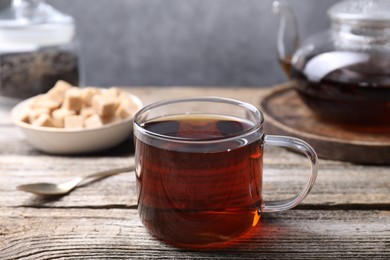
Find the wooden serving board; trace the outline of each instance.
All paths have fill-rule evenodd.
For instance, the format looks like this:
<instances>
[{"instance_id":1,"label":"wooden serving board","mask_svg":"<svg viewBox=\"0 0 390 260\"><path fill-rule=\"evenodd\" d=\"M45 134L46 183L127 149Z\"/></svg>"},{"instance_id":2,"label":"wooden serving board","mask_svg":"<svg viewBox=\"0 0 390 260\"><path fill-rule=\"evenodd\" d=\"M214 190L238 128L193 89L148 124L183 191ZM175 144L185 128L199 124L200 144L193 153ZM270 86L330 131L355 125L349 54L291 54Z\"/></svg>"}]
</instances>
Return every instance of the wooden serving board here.
<instances>
[{"instance_id":1,"label":"wooden serving board","mask_svg":"<svg viewBox=\"0 0 390 260\"><path fill-rule=\"evenodd\" d=\"M277 87L262 99L261 104L261 108L265 115L265 129L267 134L286 135L293 136L307 141L316 151L320 158L337 160L365 164L390 164L390 126L378 128L337 124L317 117L301 100L292 86Z\"/></svg>"}]
</instances>

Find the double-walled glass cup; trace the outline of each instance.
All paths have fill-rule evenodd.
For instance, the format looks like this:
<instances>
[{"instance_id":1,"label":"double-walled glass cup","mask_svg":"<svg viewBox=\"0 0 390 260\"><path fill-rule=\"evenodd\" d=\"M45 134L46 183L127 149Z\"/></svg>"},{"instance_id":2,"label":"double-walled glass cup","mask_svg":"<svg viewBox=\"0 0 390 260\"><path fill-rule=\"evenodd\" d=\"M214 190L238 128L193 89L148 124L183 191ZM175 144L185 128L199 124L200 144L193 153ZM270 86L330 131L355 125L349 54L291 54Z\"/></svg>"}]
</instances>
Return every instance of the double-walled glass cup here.
<instances>
[{"instance_id":1,"label":"double-walled glass cup","mask_svg":"<svg viewBox=\"0 0 390 260\"><path fill-rule=\"evenodd\" d=\"M184 248L209 248L225 246L247 232L258 223L261 213L286 210L294 207L300 203L310 191L316 179L318 168L316 153L305 141L291 137L266 135L263 130L264 116L254 105L235 100L215 97L201 97L199 98L179 99L158 102L145 107L135 114L134 122L136 174L138 198L138 209L141 220L150 233L165 243ZM265 144L292 148L306 155L312 165L308 180L298 194L288 200L272 201L263 201L262 193L263 148Z\"/></svg>"}]
</instances>

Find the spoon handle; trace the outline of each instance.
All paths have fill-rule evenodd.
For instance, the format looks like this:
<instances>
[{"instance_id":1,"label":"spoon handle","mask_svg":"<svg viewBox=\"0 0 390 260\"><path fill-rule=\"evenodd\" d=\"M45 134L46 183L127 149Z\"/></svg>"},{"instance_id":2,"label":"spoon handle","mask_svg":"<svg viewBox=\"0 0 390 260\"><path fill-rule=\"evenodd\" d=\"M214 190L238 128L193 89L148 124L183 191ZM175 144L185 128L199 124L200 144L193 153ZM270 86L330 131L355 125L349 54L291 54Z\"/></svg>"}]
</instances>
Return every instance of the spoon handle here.
<instances>
[{"instance_id":1,"label":"spoon handle","mask_svg":"<svg viewBox=\"0 0 390 260\"><path fill-rule=\"evenodd\" d=\"M136 166L132 165L128 167L127 167L112 169L95 173L86 176L82 179L84 180L93 178L94 179L98 179L114 175L121 173L134 171L135 167Z\"/></svg>"}]
</instances>

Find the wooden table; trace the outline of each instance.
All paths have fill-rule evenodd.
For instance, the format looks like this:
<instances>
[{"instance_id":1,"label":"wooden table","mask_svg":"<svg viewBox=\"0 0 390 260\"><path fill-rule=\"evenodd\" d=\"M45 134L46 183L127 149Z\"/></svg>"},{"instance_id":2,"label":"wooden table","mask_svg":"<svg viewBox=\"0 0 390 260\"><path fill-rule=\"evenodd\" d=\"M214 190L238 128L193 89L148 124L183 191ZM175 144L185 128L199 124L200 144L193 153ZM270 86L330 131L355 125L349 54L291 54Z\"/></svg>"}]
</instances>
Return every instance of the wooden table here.
<instances>
[{"instance_id":1,"label":"wooden table","mask_svg":"<svg viewBox=\"0 0 390 260\"><path fill-rule=\"evenodd\" d=\"M209 252L186 251L166 246L150 236L139 220L136 208L135 181L134 173L126 173L99 181L78 189L67 196L52 198L43 198L15 190L16 185L38 181L61 182L77 176L111 168L128 166L133 150L131 138L123 144L105 153L82 156L52 156L35 151L14 128L9 117L9 111L3 107L0 113L0 259L91 259L104 258L127 259L153 258L170 259L235 259L322 258L364 258L369 259L390 258L390 168L385 166L365 166L333 161L320 160L320 171L314 189L299 207L286 212L263 214L253 238L244 238L232 248ZM296 192L306 179L307 169L306 158L283 149L266 147L264 181L264 199L278 199L285 198ZM145 104L168 97L214 95L237 98L257 105L268 89L240 88L197 88L181 87L159 88L127 88L141 98Z\"/></svg>"}]
</instances>

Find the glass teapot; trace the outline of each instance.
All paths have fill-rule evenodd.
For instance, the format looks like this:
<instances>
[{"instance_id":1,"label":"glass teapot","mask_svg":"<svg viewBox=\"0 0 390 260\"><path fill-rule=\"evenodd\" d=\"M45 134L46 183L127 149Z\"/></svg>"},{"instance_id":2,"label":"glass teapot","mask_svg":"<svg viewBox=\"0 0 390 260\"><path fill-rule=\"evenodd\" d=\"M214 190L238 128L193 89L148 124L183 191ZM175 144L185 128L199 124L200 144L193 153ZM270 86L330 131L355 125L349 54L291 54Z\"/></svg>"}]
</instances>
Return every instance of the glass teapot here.
<instances>
[{"instance_id":1,"label":"glass teapot","mask_svg":"<svg viewBox=\"0 0 390 260\"><path fill-rule=\"evenodd\" d=\"M57 80L62 79L74 85L78 85L80 76L79 53L75 35L75 23L72 17L62 13L54 8L43 0L13 0L0 10L0 96L17 100L33 96L45 92L51 88Z\"/></svg>"},{"instance_id":2,"label":"glass teapot","mask_svg":"<svg viewBox=\"0 0 390 260\"><path fill-rule=\"evenodd\" d=\"M390 0L348 0L337 3L328 10L328 14L331 20L331 28L308 38L300 45L296 17L286 0L280 0L273 3L274 12L280 15L280 21L277 44L279 59L283 69L294 82L294 86L301 98L311 110L324 119L338 123L359 124L364 125L368 124L390 126Z\"/></svg>"}]
</instances>

